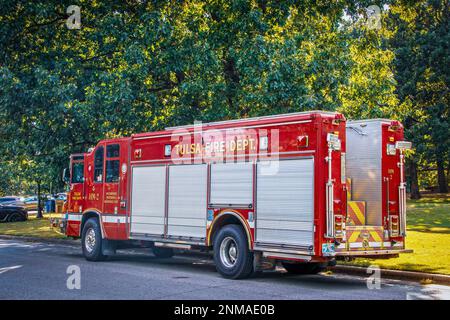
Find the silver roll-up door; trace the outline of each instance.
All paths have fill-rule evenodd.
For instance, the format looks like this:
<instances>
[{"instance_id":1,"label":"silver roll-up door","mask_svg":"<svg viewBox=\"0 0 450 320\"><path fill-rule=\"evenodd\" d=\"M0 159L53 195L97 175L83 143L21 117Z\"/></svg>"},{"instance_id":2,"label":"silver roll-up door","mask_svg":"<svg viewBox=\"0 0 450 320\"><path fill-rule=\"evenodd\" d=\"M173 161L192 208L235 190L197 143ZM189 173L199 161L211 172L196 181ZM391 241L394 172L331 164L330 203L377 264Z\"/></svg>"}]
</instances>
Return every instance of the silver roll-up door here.
<instances>
[{"instance_id":1,"label":"silver roll-up door","mask_svg":"<svg viewBox=\"0 0 450 320\"><path fill-rule=\"evenodd\" d=\"M270 165L274 168L278 166L277 170L264 170L265 165L257 163L257 192L256 215L256 240L258 243L271 244L286 244L296 246L305 246L309 247L313 245L314 219L314 162L313 158L307 158L303 159L281 160Z\"/></svg>"},{"instance_id":2,"label":"silver roll-up door","mask_svg":"<svg viewBox=\"0 0 450 320\"><path fill-rule=\"evenodd\" d=\"M133 167L132 172L131 212L131 233L162 235L164 234L165 204L166 172L166 166L154 166L152 167Z\"/></svg>"},{"instance_id":3,"label":"silver roll-up door","mask_svg":"<svg viewBox=\"0 0 450 320\"><path fill-rule=\"evenodd\" d=\"M366 201L366 225L382 226L382 141L382 136L381 125L384 120L370 120L368 121L350 121L347 123L346 136L346 165L347 177L352 178L352 200L361 201Z\"/></svg>"},{"instance_id":4,"label":"silver roll-up door","mask_svg":"<svg viewBox=\"0 0 450 320\"><path fill-rule=\"evenodd\" d=\"M206 234L207 177L207 164L199 164L197 165L178 165L169 167L169 178L168 231L168 236L179 236L188 237L205 238Z\"/></svg>"},{"instance_id":5,"label":"silver roll-up door","mask_svg":"<svg viewBox=\"0 0 450 320\"><path fill-rule=\"evenodd\" d=\"M241 163L217 163L211 165L211 180L210 203L213 205L238 206L247 207L253 203L253 165L249 162L243 162Z\"/></svg>"}]
</instances>

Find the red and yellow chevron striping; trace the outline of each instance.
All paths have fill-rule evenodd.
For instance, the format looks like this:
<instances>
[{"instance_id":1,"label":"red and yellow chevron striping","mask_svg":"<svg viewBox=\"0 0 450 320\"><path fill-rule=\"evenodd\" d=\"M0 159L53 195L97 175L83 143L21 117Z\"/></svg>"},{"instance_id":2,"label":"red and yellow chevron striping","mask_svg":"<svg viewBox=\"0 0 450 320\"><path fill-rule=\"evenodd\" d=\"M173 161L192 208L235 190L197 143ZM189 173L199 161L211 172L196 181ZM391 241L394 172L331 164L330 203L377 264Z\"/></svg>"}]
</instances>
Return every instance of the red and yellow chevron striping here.
<instances>
[{"instance_id":1,"label":"red and yellow chevron striping","mask_svg":"<svg viewBox=\"0 0 450 320\"><path fill-rule=\"evenodd\" d=\"M348 201L347 204L347 222L346 220L347 225L354 226L364 226L366 221L365 217L366 211L366 203L363 201Z\"/></svg>"},{"instance_id":2,"label":"red and yellow chevron striping","mask_svg":"<svg viewBox=\"0 0 450 320\"><path fill-rule=\"evenodd\" d=\"M383 248L383 227L379 226L349 226L346 231L347 240L346 245L347 245L347 250L355 249L353 250L365 250L378 249Z\"/></svg>"}]
</instances>

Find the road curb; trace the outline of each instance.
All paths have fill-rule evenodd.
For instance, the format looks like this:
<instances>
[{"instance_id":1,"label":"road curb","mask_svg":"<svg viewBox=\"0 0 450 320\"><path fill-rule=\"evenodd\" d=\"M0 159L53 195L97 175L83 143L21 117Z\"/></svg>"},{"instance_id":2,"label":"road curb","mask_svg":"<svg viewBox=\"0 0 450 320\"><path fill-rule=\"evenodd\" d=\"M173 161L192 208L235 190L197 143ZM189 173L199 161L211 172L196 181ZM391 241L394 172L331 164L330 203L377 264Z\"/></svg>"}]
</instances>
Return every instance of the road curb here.
<instances>
[{"instance_id":1,"label":"road curb","mask_svg":"<svg viewBox=\"0 0 450 320\"><path fill-rule=\"evenodd\" d=\"M7 240L19 240L29 242L37 242L51 244L57 244L74 245L78 245L80 244L80 240L67 239L47 238L32 237L26 236L1 235L0 234L0 239Z\"/></svg>"},{"instance_id":2,"label":"road curb","mask_svg":"<svg viewBox=\"0 0 450 320\"><path fill-rule=\"evenodd\" d=\"M381 277L392 279L405 280L417 282L424 280L431 280L435 283L440 284L450 285L450 276L448 275L428 273L408 271L387 269L381 269ZM373 272L368 272L366 267L362 267L342 265L337 265L334 267L330 268L330 272L350 274L369 277Z\"/></svg>"},{"instance_id":3,"label":"road curb","mask_svg":"<svg viewBox=\"0 0 450 320\"><path fill-rule=\"evenodd\" d=\"M435 283L440 284L450 285L450 276L446 275L438 274L417 272L386 269L381 269L381 277L399 280L406 280L415 282L419 282L423 280L431 280ZM19 240L29 242L36 242L52 244L61 244L75 246L80 246L80 240L66 239L43 238L23 236L0 235L0 239L9 240ZM337 265L328 269L335 273L349 274L368 277L371 273L367 273L367 268L363 267L343 265Z\"/></svg>"}]
</instances>

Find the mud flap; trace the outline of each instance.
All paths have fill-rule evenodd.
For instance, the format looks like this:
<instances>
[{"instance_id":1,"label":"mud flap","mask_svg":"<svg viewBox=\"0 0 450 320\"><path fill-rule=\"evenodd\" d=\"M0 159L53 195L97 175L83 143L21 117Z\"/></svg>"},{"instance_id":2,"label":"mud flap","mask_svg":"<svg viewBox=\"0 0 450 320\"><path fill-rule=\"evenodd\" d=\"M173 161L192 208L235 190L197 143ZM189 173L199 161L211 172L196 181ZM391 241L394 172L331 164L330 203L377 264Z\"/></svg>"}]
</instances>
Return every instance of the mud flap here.
<instances>
[{"instance_id":1,"label":"mud flap","mask_svg":"<svg viewBox=\"0 0 450 320\"><path fill-rule=\"evenodd\" d=\"M271 270L274 270L276 266L275 261L271 259L264 258L261 252L254 252L253 267L253 271L255 272L259 272Z\"/></svg>"},{"instance_id":2,"label":"mud flap","mask_svg":"<svg viewBox=\"0 0 450 320\"><path fill-rule=\"evenodd\" d=\"M117 254L116 253L116 248L117 246L115 241L110 240L102 239L102 254L108 256Z\"/></svg>"}]
</instances>

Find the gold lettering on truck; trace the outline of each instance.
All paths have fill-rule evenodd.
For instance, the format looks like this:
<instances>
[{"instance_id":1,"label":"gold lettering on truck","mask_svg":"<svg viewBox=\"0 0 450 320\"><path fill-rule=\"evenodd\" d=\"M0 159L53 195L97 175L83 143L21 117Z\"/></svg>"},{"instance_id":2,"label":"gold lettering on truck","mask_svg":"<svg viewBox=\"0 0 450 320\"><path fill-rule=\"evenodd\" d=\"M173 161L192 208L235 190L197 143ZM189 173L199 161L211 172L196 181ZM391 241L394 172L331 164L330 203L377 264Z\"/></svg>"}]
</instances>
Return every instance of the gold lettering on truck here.
<instances>
[{"instance_id":1,"label":"gold lettering on truck","mask_svg":"<svg viewBox=\"0 0 450 320\"><path fill-rule=\"evenodd\" d=\"M118 193L116 192L106 192L105 194L105 198L104 202L107 203L116 203L118 200Z\"/></svg>"},{"instance_id":2,"label":"gold lettering on truck","mask_svg":"<svg viewBox=\"0 0 450 320\"><path fill-rule=\"evenodd\" d=\"M202 154L203 152L210 153L219 153L239 151L247 151L245 150L255 151L256 147L255 138L247 138L245 139L236 139L225 141L219 141L207 142L203 145L199 143L185 144L178 144L174 146L176 154L182 155L195 154Z\"/></svg>"},{"instance_id":3,"label":"gold lettering on truck","mask_svg":"<svg viewBox=\"0 0 450 320\"><path fill-rule=\"evenodd\" d=\"M72 196L72 200L80 200L82 199L81 192L73 192Z\"/></svg>"}]
</instances>

